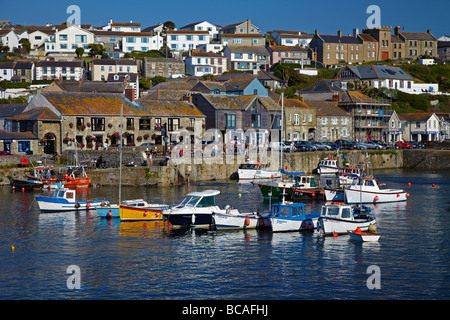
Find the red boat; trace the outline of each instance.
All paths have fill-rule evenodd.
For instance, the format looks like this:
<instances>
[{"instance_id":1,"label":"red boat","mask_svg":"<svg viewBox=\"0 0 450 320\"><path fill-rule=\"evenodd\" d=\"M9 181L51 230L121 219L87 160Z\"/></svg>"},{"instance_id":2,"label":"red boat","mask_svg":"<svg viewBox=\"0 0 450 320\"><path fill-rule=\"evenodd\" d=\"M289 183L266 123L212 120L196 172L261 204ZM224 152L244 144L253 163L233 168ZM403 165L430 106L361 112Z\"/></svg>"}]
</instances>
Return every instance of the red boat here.
<instances>
[{"instance_id":1,"label":"red boat","mask_svg":"<svg viewBox=\"0 0 450 320\"><path fill-rule=\"evenodd\" d=\"M64 184L64 187L69 188L88 187L91 182L90 178L87 176L85 171L83 167L70 168L66 171L65 176L62 180L56 176L52 166L39 166L34 168L33 174L26 173L26 175L29 179L41 181L45 185L43 186L61 183Z\"/></svg>"}]
</instances>

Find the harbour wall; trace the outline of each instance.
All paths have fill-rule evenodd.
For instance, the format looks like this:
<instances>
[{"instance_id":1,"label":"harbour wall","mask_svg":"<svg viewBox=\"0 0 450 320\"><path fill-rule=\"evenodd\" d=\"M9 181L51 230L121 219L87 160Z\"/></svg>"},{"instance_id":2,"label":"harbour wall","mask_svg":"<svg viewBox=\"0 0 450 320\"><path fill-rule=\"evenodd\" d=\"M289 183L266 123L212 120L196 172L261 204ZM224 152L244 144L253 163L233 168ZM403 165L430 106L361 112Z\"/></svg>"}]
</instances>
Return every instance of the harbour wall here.
<instances>
[{"instance_id":1,"label":"harbour wall","mask_svg":"<svg viewBox=\"0 0 450 320\"><path fill-rule=\"evenodd\" d=\"M191 163L165 166L163 160L154 161L155 166L143 165L141 154L137 154L135 160L130 154L123 158L125 163L133 161L138 165L134 167L122 166L122 184L132 186L170 186L188 183L196 183L212 181L222 181L237 178L235 173L240 163L218 163L212 164L208 163L196 164ZM436 170L441 169L450 169L450 150L422 149L424 150L390 150L368 151L367 156L371 168L376 169L412 168ZM335 159L338 155L335 151L292 153L283 154L283 168L288 171L311 173L322 159L330 157ZM86 171L94 185L117 185L119 181L119 168L91 168ZM0 171L0 185L9 185L9 178L23 179L25 170L30 170L30 168L5 168L5 161ZM346 162L350 165L355 165L364 161L366 154L360 151L340 151L339 156L342 162ZM108 154L103 152L104 160L109 161ZM116 158L117 154L111 153L111 157ZM91 153L90 157L95 158ZM12 157L7 158L13 161Z\"/></svg>"}]
</instances>

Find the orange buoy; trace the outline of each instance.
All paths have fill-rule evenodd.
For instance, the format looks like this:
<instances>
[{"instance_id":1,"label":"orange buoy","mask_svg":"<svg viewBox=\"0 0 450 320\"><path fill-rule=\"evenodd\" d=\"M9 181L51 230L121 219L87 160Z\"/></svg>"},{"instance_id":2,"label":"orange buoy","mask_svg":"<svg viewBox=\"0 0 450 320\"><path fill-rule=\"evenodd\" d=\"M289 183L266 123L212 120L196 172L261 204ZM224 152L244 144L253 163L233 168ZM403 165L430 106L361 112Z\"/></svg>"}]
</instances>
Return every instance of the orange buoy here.
<instances>
[{"instance_id":1,"label":"orange buoy","mask_svg":"<svg viewBox=\"0 0 450 320\"><path fill-rule=\"evenodd\" d=\"M405 196L408 197L411 195L408 193L407 192Z\"/></svg>"},{"instance_id":2,"label":"orange buoy","mask_svg":"<svg viewBox=\"0 0 450 320\"><path fill-rule=\"evenodd\" d=\"M143 215L146 216L148 215L148 212L146 210Z\"/></svg>"},{"instance_id":3,"label":"orange buoy","mask_svg":"<svg viewBox=\"0 0 450 320\"><path fill-rule=\"evenodd\" d=\"M87 202L86 207L88 210L91 206L91 204L89 203L88 204Z\"/></svg>"},{"instance_id":4,"label":"orange buoy","mask_svg":"<svg viewBox=\"0 0 450 320\"><path fill-rule=\"evenodd\" d=\"M361 230L358 226L355 231L355 233L361 233Z\"/></svg>"},{"instance_id":5,"label":"orange buoy","mask_svg":"<svg viewBox=\"0 0 450 320\"><path fill-rule=\"evenodd\" d=\"M375 196L374 199L375 203L377 201L379 201L379 197L377 196Z\"/></svg>"},{"instance_id":6,"label":"orange buoy","mask_svg":"<svg viewBox=\"0 0 450 320\"><path fill-rule=\"evenodd\" d=\"M107 214L108 217L112 217L113 214L111 210L109 210Z\"/></svg>"},{"instance_id":7,"label":"orange buoy","mask_svg":"<svg viewBox=\"0 0 450 320\"><path fill-rule=\"evenodd\" d=\"M338 237L338 234L335 232L333 232L333 237Z\"/></svg>"},{"instance_id":8,"label":"orange buoy","mask_svg":"<svg viewBox=\"0 0 450 320\"><path fill-rule=\"evenodd\" d=\"M433 189L435 186L434 182L432 185Z\"/></svg>"},{"instance_id":9,"label":"orange buoy","mask_svg":"<svg viewBox=\"0 0 450 320\"><path fill-rule=\"evenodd\" d=\"M408 183L408 187L411 187L411 183L409 181Z\"/></svg>"},{"instance_id":10,"label":"orange buoy","mask_svg":"<svg viewBox=\"0 0 450 320\"><path fill-rule=\"evenodd\" d=\"M245 220L245 225L248 226L250 225L250 219L247 217Z\"/></svg>"},{"instance_id":11,"label":"orange buoy","mask_svg":"<svg viewBox=\"0 0 450 320\"><path fill-rule=\"evenodd\" d=\"M395 195L398 197L396 198L400 197L400 194Z\"/></svg>"},{"instance_id":12,"label":"orange buoy","mask_svg":"<svg viewBox=\"0 0 450 320\"><path fill-rule=\"evenodd\" d=\"M79 208L80 206L79 202L78 204L77 202L75 205L75 208Z\"/></svg>"}]
</instances>

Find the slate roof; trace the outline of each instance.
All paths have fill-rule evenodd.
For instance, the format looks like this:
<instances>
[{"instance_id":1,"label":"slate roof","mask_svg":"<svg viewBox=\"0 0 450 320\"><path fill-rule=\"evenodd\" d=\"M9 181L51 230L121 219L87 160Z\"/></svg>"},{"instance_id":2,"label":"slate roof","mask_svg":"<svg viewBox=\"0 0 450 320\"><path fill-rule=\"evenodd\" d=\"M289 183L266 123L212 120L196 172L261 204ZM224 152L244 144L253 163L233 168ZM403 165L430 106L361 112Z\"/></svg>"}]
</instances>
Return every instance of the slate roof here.
<instances>
[{"instance_id":1,"label":"slate roof","mask_svg":"<svg viewBox=\"0 0 450 320\"><path fill-rule=\"evenodd\" d=\"M410 76L399 67L394 67L382 65L367 65L363 66L347 66L338 73L343 72L346 68L352 71L356 76L362 80L375 79L395 79L413 81L412 77Z\"/></svg>"},{"instance_id":2,"label":"slate roof","mask_svg":"<svg viewBox=\"0 0 450 320\"><path fill-rule=\"evenodd\" d=\"M235 53L250 53L260 55L269 55L269 53L265 47L261 46L229 46L230 52Z\"/></svg>"},{"instance_id":3,"label":"slate roof","mask_svg":"<svg viewBox=\"0 0 450 320\"><path fill-rule=\"evenodd\" d=\"M275 52L282 51L293 51L308 52L308 50L304 48L297 46L287 46L277 45L273 45L269 47Z\"/></svg>"},{"instance_id":4,"label":"slate roof","mask_svg":"<svg viewBox=\"0 0 450 320\"><path fill-rule=\"evenodd\" d=\"M0 130L0 140L29 140L38 139L37 135L36 137L32 132L10 132L2 130Z\"/></svg>"},{"instance_id":5,"label":"slate roof","mask_svg":"<svg viewBox=\"0 0 450 320\"><path fill-rule=\"evenodd\" d=\"M269 111L277 111L281 110L281 108L276 101L269 97L263 97L252 95L224 95L206 94L202 94L205 98L215 109L230 110L246 110L256 99Z\"/></svg>"},{"instance_id":6,"label":"slate roof","mask_svg":"<svg viewBox=\"0 0 450 320\"><path fill-rule=\"evenodd\" d=\"M344 92L345 90L340 87L340 81L326 79L322 79L312 85L309 86L301 90L300 89L300 93L325 93L340 92Z\"/></svg>"},{"instance_id":7,"label":"slate roof","mask_svg":"<svg viewBox=\"0 0 450 320\"><path fill-rule=\"evenodd\" d=\"M54 81L53 84L59 87L62 91L71 92L87 92L110 93L123 93L125 86L123 82L121 83L106 83L103 81L85 81L81 83L78 81L62 80ZM43 90L51 93L51 86L50 86Z\"/></svg>"},{"instance_id":8,"label":"slate roof","mask_svg":"<svg viewBox=\"0 0 450 320\"><path fill-rule=\"evenodd\" d=\"M13 116L8 118L8 120L20 121L21 120L54 120L59 121L60 117L50 110L49 108L45 107L37 107L31 109L27 111Z\"/></svg>"},{"instance_id":9,"label":"slate roof","mask_svg":"<svg viewBox=\"0 0 450 320\"><path fill-rule=\"evenodd\" d=\"M306 101L304 102L312 108L315 108L317 111L317 116L344 116L351 117L351 114L339 107L337 101Z\"/></svg>"},{"instance_id":10,"label":"slate roof","mask_svg":"<svg viewBox=\"0 0 450 320\"><path fill-rule=\"evenodd\" d=\"M410 121L425 121L429 119L432 115L434 113L424 112L418 112L414 113L398 113L398 116L405 120Z\"/></svg>"},{"instance_id":11,"label":"slate roof","mask_svg":"<svg viewBox=\"0 0 450 320\"><path fill-rule=\"evenodd\" d=\"M27 104L0 104L0 118L6 118L22 113L25 108L26 108Z\"/></svg>"},{"instance_id":12,"label":"slate roof","mask_svg":"<svg viewBox=\"0 0 450 320\"><path fill-rule=\"evenodd\" d=\"M411 40L430 41L435 41L437 40L431 33L425 32L427 33L411 32L400 32L401 37L402 36L407 40Z\"/></svg>"},{"instance_id":13,"label":"slate roof","mask_svg":"<svg viewBox=\"0 0 450 320\"><path fill-rule=\"evenodd\" d=\"M84 63L80 60L76 60L78 61L40 61L36 62L36 67L82 67L82 63Z\"/></svg>"},{"instance_id":14,"label":"slate roof","mask_svg":"<svg viewBox=\"0 0 450 320\"><path fill-rule=\"evenodd\" d=\"M45 92L41 94L56 108L64 115L103 115L116 116L121 114L121 106L123 106L123 116L131 116L194 116L192 117L204 116L193 104L186 101L167 101L145 100L138 100L133 102L122 94L99 93L55 92Z\"/></svg>"},{"instance_id":15,"label":"slate roof","mask_svg":"<svg viewBox=\"0 0 450 320\"><path fill-rule=\"evenodd\" d=\"M183 97L190 91L188 90L173 90L158 89L150 91L147 95L146 95L140 98L139 101L152 100L170 100L177 101L183 99Z\"/></svg>"},{"instance_id":16,"label":"slate roof","mask_svg":"<svg viewBox=\"0 0 450 320\"><path fill-rule=\"evenodd\" d=\"M356 44L360 44L363 42L357 37L353 36L349 36L329 35L321 35L323 34L319 35L323 40L324 42L329 43L341 43Z\"/></svg>"},{"instance_id":17,"label":"slate roof","mask_svg":"<svg viewBox=\"0 0 450 320\"><path fill-rule=\"evenodd\" d=\"M137 63L135 60L123 59L96 59L92 61L93 66L94 65L137 65Z\"/></svg>"}]
</instances>

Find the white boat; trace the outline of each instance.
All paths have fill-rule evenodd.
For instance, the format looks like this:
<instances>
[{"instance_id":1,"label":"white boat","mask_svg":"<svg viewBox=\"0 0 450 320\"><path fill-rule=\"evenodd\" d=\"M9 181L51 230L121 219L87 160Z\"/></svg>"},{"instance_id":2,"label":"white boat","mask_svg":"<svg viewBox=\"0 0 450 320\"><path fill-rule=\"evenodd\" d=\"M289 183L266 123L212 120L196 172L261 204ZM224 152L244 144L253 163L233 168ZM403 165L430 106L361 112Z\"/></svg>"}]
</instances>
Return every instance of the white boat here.
<instances>
[{"instance_id":1,"label":"white boat","mask_svg":"<svg viewBox=\"0 0 450 320\"><path fill-rule=\"evenodd\" d=\"M375 217L370 214L370 208L364 207L356 207L346 204L333 202L322 206L317 228L326 235L333 234L347 234L351 230L359 228L363 231L368 230L369 226L377 223Z\"/></svg>"},{"instance_id":2,"label":"white boat","mask_svg":"<svg viewBox=\"0 0 450 320\"><path fill-rule=\"evenodd\" d=\"M378 241L381 236L380 234L374 232L370 232L358 230L354 230L356 231L349 231L349 235L351 240L363 242L374 242Z\"/></svg>"},{"instance_id":3,"label":"white boat","mask_svg":"<svg viewBox=\"0 0 450 320\"><path fill-rule=\"evenodd\" d=\"M237 172L240 181L260 179L264 179L281 178L281 170L271 170L267 169L267 164L263 163L255 162L246 162L248 163L241 164L238 169Z\"/></svg>"},{"instance_id":4,"label":"white boat","mask_svg":"<svg viewBox=\"0 0 450 320\"><path fill-rule=\"evenodd\" d=\"M221 193L217 190L206 190L204 191L200 191L188 193L183 201L177 206L162 211L163 216L174 226L179 227L212 227L214 223L213 218L213 212L222 212L226 209L221 209L216 205L215 196Z\"/></svg>"},{"instance_id":5,"label":"white boat","mask_svg":"<svg viewBox=\"0 0 450 320\"><path fill-rule=\"evenodd\" d=\"M354 179L360 177L361 175L361 169L355 167L345 166L344 167L340 167L338 172L339 178L339 185L342 186L347 186L352 184Z\"/></svg>"},{"instance_id":6,"label":"white boat","mask_svg":"<svg viewBox=\"0 0 450 320\"><path fill-rule=\"evenodd\" d=\"M345 201L345 197L344 188L330 188L326 187L324 188L325 200L328 201L339 202L343 202Z\"/></svg>"},{"instance_id":7,"label":"white boat","mask_svg":"<svg viewBox=\"0 0 450 320\"><path fill-rule=\"evenodd\" d=\"M405 191L401 189L380 189L376 179L367 177L363 177L365 178L355 179L349 187L344 190L345 196L345 201L350 204L363 203L378 203L393 202L406 201L409 194Z\"/></svg>"},{"instance_id":8,"label":"white boat","mask_svg":"<svg viewBox=\"0 0 450 320\"><path fill-rule=\"evenodd\" d=\"M231 207L227 206L224 211L218 212L213 212L214 218L214 225L217 230L229 230L250 229L261 228L270 226L270 221L268 218L269 215L268 212L261 213L257 212L242 213L237 209L232 209Z\"/></svg>"},{"instance_id":9,"label":"white boat","mask_svg":"<svg viewBox=\"0 0 450 320\"><path fill-rule=\"evenodd\" d=\"M97 207L105 206L109 205L109 201L104 199L84 200L76 200L76 190L64 188L59 188L61 189L56 189L51 197L40 196L36 196L37 203L41 212L49 212L72 211L77 211L93 209Z\"/></svg>"},{"instance_id":10,"label":"white boat","mask_svg":"<svg viewBox=\"0 0 450 320\"><path fill-rule=\"evenodd\" d=\"M317 170L317 173L322 174L334 174L338 172L339 168L336 159L329 158L325 158L319 162Z\"/></svg>"}]
</instances>

